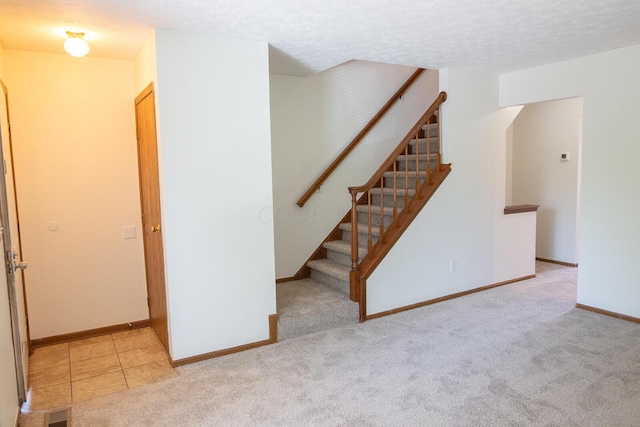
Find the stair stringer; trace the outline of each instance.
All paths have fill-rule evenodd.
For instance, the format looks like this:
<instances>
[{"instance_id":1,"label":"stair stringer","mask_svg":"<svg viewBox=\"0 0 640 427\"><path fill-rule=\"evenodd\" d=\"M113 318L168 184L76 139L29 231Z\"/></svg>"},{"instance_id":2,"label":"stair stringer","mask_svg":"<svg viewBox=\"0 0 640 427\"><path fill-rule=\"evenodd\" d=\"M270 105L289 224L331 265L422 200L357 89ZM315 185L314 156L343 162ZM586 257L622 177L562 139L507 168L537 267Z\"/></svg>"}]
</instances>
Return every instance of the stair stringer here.
<instances>
[{"instance_id":1,"label":"stair stringer","mask_svg":"<svg viewBox=\"0 0 640 427\"><path fill-rule=\"evenodd\" d=\"M371 252L367 254L359 264L359 270L351 272L350 280L352 292L356 293L356 299L359 304L360 310L360 322L366 321L366 281L400 238L437 190L444 181L451 171L451 164L441 164L439 170L431 172L431 183L423 183L419 190L409 201L406 207L398 214L397 218L385 231L380 240L373 245Z\"/></svg>"}]
</instances>

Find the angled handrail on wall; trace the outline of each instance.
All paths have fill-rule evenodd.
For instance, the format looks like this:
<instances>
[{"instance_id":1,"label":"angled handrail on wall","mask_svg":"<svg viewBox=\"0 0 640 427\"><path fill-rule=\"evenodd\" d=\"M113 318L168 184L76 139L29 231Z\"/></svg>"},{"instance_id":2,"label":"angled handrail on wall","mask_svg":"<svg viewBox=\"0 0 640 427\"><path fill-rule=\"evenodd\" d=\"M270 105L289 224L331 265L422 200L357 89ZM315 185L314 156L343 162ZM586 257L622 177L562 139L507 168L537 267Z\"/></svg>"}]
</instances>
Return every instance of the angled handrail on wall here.
<instances>
[{"instance_id":1,"label":"angled handrail on wall","mask_svg":"<svg viewBox=\"0 0 640 427\"><path fill-rule=\"evenodd\" d=\"M341 153L309 188L298 201L297 205L301 207L306 203L328 178L355 148L358 144L368 133L404 93L417 79L425 69L419 68L409 78L394 94L373 118L367 124Z\"/></svg>"}]
</instances>

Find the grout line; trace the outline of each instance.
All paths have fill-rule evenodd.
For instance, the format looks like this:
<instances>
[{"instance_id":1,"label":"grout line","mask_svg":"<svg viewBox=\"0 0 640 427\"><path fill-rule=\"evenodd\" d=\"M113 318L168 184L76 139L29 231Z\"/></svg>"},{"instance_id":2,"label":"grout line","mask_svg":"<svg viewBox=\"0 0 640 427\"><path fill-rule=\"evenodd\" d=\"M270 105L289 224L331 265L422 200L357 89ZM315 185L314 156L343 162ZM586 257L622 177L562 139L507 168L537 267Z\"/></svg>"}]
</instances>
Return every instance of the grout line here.
<instances>
[{"instance_id":1,"label":"grout line","mask_svg":"<svg viewBox=\"0 0 640 427\"><path fill-rule=\"evenodd\" d=\"M122 374L125 380L125 384L127 385L127 390L131 389L128 383L128 381L124 371L120 357L120 352L119 352L115 343L116 340L114 338L112 333L111 336L114 346L116 353L117 358L120 365L120 372L122 372Z\"/></svg>"},{"instance_id":2,"label":"grout line","mask_svg":"<svg viewBox=\"0 0 640 427\"><path fill-rule=\"evenodd\" d=\"M73 382L72 372L71 361L71 357L70 355L71 351L71 347L69 343L67 347L68 348L69 354L69 379L70 393L71 403L75 402L74 401Z\"/></svg>"},{"instance_id":3,"label":"grout line","mask_svg":"<svg viewBox=\"0 0 640 427\"><path fill-rule=\"evenodd\" d=\"M71 351L71 347L69 343L74 341L70 341L67 346L66 349L68 358L66 363L55 365L46 366L40 369L46 369L57 366L67 365L69 369L69 380L71 403L75 403L74 398L74 389L73 385L74 381L71 372L72 364L70 355ZM116 339L113 336L113 334L109 334L110 338L115 350L115 355L117 356L120 367L119 372L121 372L125 380L128 389L131 389L128 383L120 357L120 354L132 351L141 350L154 346L155 344L150 345L121 352L119 352L115 344ZM132 366L132 368L149 365L161 361L159 360L154 360L140 365ZM96 377L105 374L105 373L101 373L77 380L78 381ZM157 345L162 346L154 332L153 335ZM108 340L104 340L96 343L87 343L87 345L99 344L103 342L108 342ZM75 363L88 361L97 358L93 358L89 359L73 362ZM165 353L162 361L169 361L168 357ZM53 408L42 408L42 410L48 410ZM107 373L114 373L119 371L117 369L116 371L108 372ZM175 372L175 367L171 369ZM100 357L110 356L109 355L105 355ZM30 363L30 371L32 365ZM120 338L125 339L130 337ZM57 345L56 343L51 345ZM82 340L75 340L80 341ZM82 347L84 346L77 346Z\"/></svg>"}]
</instances>

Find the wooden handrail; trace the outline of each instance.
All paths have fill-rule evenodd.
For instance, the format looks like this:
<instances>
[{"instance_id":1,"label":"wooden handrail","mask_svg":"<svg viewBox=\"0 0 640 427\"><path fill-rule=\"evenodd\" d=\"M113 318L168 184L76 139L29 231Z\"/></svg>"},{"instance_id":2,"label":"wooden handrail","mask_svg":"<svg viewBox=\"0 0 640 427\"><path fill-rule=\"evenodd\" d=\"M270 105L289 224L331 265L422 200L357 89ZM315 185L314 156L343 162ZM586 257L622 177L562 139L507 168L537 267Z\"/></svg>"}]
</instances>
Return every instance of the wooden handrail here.
<instances>
[{"instance_id":1,"label":"wooden handrail","mask_svg":"<svg viewBox=\"0 0 640 427\"><path fill-rule=\"evenodd\" d=\"M409 132L396 148L381 165L366 184L356 187L349 187L349 193L361 193L369 190L380 180L385 172L387 172L394 162L397 157L405 150L405 148L427 120L432 116L442 103L446 101L447 97L446 92L440 92L440 93L433 103L425 113Z\"/></svg>"},{"instance_id":2,"label":"wooden handrail","mask_svg":"<svg viewBox=\"0 0 640 427\"><path fill-rule=\"evenodd\" d=\"M363 193L367 198L368 211L367 240L368 252L363 260L364 264L373 254L380 244L384 245L387 237L387 231L395 232L397 236L400 224L396 221L398 217L396 201L397 183L396 179L397 173L396 163L399 156L404 153L404 178L405 204L400 215L409 215L413 202L408 200L408 183L409 179L408 166L409 161L408 152L409 145L415 137L415 186L416 198L421 192L425 194L424 203L428 198L431 185L431 194L439 184L432 186L431 177L430 125L433 116L447 98L446 92L441 92L432 104L396 148L372 176L366 184L356 187L349 187L352 201L351 230L351 269L350 276L352 297L362 293L360 280L368 278L363 276L359 259L358 222L357 208L358 194ZM394 208L393 212L394 220L392 225L385 229L384 222L384 173L393 171L393 191ZM374 246L372 243L371 198L370 190L379 185L380 187L380 220L379 240ZM426 138L426 162L424 187L426 191L421 191L419 159L420 152L419 145L419 138L421 130L427 125ZM436 153L436 172L441 173L440 152L440 132L438 131ZM440 127L441 115L437 119ZM362 309L363 301L360 301Z\"/></svg>"},{"instance_id":3,"label":"wooden handrail","mask_svg":"<svg viewBox=\"0 0 640 427\"><path fill-rule=\"evenodd\" d=\"M396 102L401 96L417 79L425 69L419 68L409 78L387 102L380 110L368 123L342 152L321 175L304 194L298 201L297 205L301 207L307 202L326 180L345 159L358 144Z\"/></svg>"}]
</instances>

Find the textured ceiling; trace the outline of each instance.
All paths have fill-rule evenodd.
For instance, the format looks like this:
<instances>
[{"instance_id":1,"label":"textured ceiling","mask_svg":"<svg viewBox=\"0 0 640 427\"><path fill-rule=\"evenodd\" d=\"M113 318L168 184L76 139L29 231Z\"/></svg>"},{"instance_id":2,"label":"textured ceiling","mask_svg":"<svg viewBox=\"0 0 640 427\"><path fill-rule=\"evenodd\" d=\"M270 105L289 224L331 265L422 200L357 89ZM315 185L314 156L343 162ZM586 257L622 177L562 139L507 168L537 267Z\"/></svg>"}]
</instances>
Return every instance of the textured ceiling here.
<instances>
[{"instance_id":1,"label":"textured ceiling","mask_svg":"<svg viewBox=\"0 0 640 427\"><path fill-rule=\"evenodd\" d=\"M0 0L0 39L5 49L29 50L62 53L65 29L86 30L91 48L90 56L132 59L154 27L269 42L270 46L271 71L279 74L306 75L326 69L351 59L357 59L431 68L458 67L497 72L511 71L640 43L640 0L634 0L272 0Z\"/></svg>"}]
</instances>

